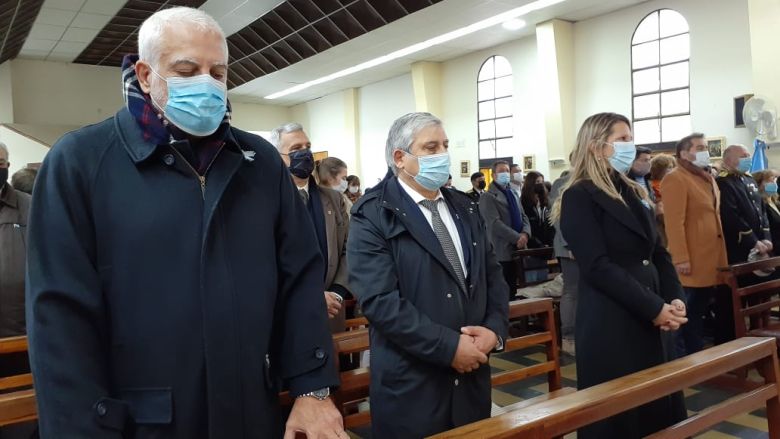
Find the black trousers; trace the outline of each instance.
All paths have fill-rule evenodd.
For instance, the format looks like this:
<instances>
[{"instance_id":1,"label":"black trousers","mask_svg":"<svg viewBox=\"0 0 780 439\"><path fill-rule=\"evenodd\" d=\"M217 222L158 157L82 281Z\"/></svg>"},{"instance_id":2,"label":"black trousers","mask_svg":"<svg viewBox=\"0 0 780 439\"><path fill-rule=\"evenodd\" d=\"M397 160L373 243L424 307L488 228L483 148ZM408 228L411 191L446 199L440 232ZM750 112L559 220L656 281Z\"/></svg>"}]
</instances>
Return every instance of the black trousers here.
<instances>
[{"instance_id":1,"label":"black trousers","mask_svg":"<svg viewBox=\"0 0 780 439\"><path fill-rule=\"evenodd\" d=\"M515 261L507 261L505 262L500 262L503 272L505 281L509 288L509 301L515 300L515 297L517 293L517 265Z\"/></svg>"}]
</instances>

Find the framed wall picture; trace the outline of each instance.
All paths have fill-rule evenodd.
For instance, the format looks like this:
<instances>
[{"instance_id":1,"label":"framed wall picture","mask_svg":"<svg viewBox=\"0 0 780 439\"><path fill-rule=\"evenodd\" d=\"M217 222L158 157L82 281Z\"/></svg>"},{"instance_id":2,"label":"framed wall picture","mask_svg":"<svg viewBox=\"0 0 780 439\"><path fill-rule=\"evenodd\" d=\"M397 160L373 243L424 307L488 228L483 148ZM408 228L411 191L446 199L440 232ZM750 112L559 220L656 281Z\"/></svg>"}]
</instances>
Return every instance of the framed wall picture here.
<instances>
[{"instance_id":1,"label":"framed wall picture","mask_svg":"<svg viewBox=\"0 0 780 439\"><path fill-rule=\"evenodd\" d=\"M536 169L535 162L535 156L533 155L527 155L522 157L523 168L522 168L524 172L527 172L531 170L535 170Z\"/></svg>"},{"instance_id":2,"label":"framed wall picture","mask_svg":"<svg viewBox=\"0 0 780 439\"><path fill-rule=\"evenodd\" d=\"M328 152L326 151L322 151L318 152L313 152L313 157L315 162L318 162L328 157Z\"/></svg>"},{"instance_id":3,"label":"framed wall picture","mask_svg":"<svg viewBox=\"0 0 780 439\"><path fill-rule=\"evenodd\" d=\"M464 160L460 161L460 176L463 177L469 177L470 175L470 161L468 160Z\"/></svg>"},{"instance_id":4,"label":"framed wall picture","mask_svg":"<svg viewBox=\"0 0 780 439\"><path fill-rule=\"evenodd\" d=\"M706 138L710 156L711 159L718 159L722 158L723 151L726 147L726 137L714 137Z\"/></svg>"},{"instance_id":5,"label":"framed wall picture","mask_svg":"<svg viewBox=\"0 0 780 439\"><path fill-rule=\"evenodd\" d=\"M745 94L745 95L734 97L734 115L735 127L738 128L745 127L743 116L743 111L745 103L751 98L753 97L753 94Z\"/></svg>"}]
</instances>

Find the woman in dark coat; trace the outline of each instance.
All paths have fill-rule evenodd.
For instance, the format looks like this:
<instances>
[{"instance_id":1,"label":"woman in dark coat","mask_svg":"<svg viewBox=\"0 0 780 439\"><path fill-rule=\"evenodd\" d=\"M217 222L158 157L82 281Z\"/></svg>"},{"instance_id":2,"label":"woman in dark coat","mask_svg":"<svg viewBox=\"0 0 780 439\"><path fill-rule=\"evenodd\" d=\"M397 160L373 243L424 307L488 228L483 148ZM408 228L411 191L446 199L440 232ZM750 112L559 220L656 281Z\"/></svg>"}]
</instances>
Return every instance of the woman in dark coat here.
<instances>
[{"instance_id":1,"label":"woman in dark coat","mask_svg":"<svg viewBox=\"0 0 780 439\"><path fill-rule=\"evenodd\" d=\"M661 364L672 359L673 346L669 332L676 330L687 321L683 292L668 253L660 243L653 212L646 190L623 175L629 169L635 153L629 121L623 116L611 113L593 115L585 121L578 135L571 178L553 209L552 220L560 220L561 229L578 264L581 273L576 325L578 386L582 389ZM686 417L682 393L679 392L581 429L578 433L578 439L640 438L678 422Z\"/></svg>"},{"instance_id":2,"label":"woman in dark coat","mask_svg":"<svg viewBox=\"0 0 780 439\"><path fill-rule=\"evenodd\" d=\"M550 206L548 200L548 190L544 183L544 178L541 173L534 171L530 171L525 177L521 193L521 202L524 212L528 216L531 226L532 233L529 242L529 247L533 248L550 247L553 245L555 230L549 220L550 212Z\"/></svg>"}]
</instances>

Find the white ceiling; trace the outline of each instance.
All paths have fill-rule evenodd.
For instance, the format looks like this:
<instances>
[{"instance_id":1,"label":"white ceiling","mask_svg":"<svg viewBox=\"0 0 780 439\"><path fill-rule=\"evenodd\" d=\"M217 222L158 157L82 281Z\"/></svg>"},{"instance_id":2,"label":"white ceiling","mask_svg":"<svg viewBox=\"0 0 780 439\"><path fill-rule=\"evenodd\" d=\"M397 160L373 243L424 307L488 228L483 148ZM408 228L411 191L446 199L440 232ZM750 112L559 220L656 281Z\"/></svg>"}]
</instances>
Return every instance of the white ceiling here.
<instances>
[{"instance_id":1,"label":"white ceiling","mask_svg":"<svg viewBox=\"0 0 780 439\"><path fill-rule=\"evenodd\" d=\"M125 3L127 0L45 0L39 14L34 22L30 33L18 56L25 58L70 62L80 54Z\"/></svg>"},{"instance_id":2,"label":"white ceiling","mask_svg":"<svg viewBox=\"0 0 780 439\"><path fill-rule=\"evenodd\" d=\"M238 101L293 105L348 88L362 86L409 72L414 61L442 62L462 55L534 34L534 25L555 18L577 21L597 16L643 2L648 0L569 0L523 17L528 24L524 29L512 32L496 26L373 68L301 91L273 101L263 100L264 96L352 66L473 23L531 2L533 0L445 0L366 34L276 72L256 79L231 90L231 98ZM57 61L72 62L98 33L125 4L126 0L46 0L20 53L20 57ZM275 7L282 0L209 0L200 7L218 20L227 35L233 34Z\"/></svg>"},{"instance_id":3,"label":"white ceiling","mask_svg":"<svg viewBox=\"0 0 780 439\"><path fill-rule=\"evenodd\" d=\"M412 62L427 61L441 62L473 52L534 34L536 24L555 18L571 21L580 21L640 3L648 0L570 0L524 16L527 26L519 31L509 31L497 26L422 51L355 74L324 83L275 100L264 100L263 96L330 74L468 25L529 3L532 0L445 0L359 37L273 73L256 79L231 90L231 98L238 101L285 105L293 105L349 88L362 86L410 72Z\"/></svg>"},{"instance_id":4,"label":"white ceiling","mask_svg":"<svg viewBox=\"0 0 780 439\"><path fill-rule=\"evenodd\" d=\"M19 55L23 58L55 61L72 62L89 44L97 36L99 32L125 4L127 0L45 0L44 4ZM227 35L234 33L251 23L277 5L281 0L208 0L200 8L214 17L220 24Z\"/></svg>"}]
</instances>

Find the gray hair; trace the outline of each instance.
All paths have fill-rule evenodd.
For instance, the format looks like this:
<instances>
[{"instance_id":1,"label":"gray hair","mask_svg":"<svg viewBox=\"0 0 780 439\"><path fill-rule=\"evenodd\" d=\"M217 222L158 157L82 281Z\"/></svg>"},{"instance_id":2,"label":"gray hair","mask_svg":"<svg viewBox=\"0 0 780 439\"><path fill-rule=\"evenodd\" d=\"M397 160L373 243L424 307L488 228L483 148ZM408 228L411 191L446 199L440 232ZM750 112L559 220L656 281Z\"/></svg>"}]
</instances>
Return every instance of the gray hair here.
<instances>
[{"instance_id":1,"label":"gray hair","mask_svg":"<svg viewBox=\"0 0 780 439\"><path fill-rule=\"evenodd\" d=\"M442 122L440 119L428 112L417 112L413 113L409 113L397 119L392 125L388 134L386 145L386 163L396 176L398 172L393 156L394 150L399 150L409 153L416 135L420 130L431 125L441 126Z\"/></svg>"},{"instance_id":2,"label":"gray hair","mask_svg":"<svg viewBox=\"0 0 780 439\"><path fill-rule=\"evenodd\" d=\"M6 144L1 141L0 142L0 150L4 151L7 158L9 155L9 151L6 145Z\"/></svg>"},{"instance_id":3,"label":"gray hair","mask_svg":"<svg viewBox=\"0 0 780 439\"><path fill-rule=\"evenodd\" d=\"M170 26L186 24L195 25L200 31L217 33L221 37L226 63L228 59L228 49L225 34L215 19L205 12L198 9L183 6L165 9L157 11L143 22L138 32L138 47L139 59L149 63L156 69L160 58L159 47L160 38L166 28Z\"/></svg>"},{"instance_id":4,"label":"gray hair","mask_svg":"<svg viewBox=\"0 0 780 439\"><path fill-rule=\"evenodd\" d=\"M294 122L289 122L276 128L271 131L269 140L272 145L277 148L277 150L281 151L281 135L286 134L304 131L303 127L301 124Z\"/></svg>"}]
</instances>

